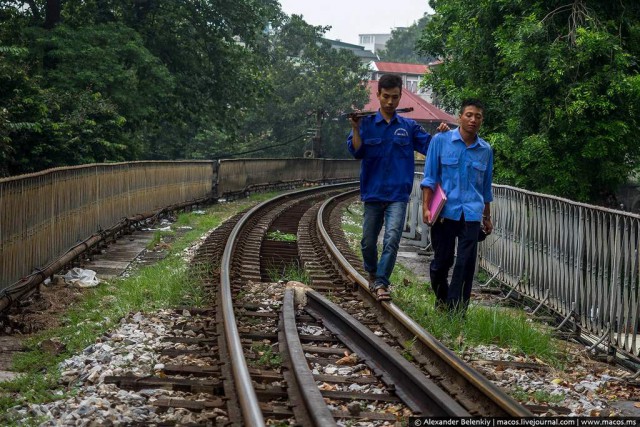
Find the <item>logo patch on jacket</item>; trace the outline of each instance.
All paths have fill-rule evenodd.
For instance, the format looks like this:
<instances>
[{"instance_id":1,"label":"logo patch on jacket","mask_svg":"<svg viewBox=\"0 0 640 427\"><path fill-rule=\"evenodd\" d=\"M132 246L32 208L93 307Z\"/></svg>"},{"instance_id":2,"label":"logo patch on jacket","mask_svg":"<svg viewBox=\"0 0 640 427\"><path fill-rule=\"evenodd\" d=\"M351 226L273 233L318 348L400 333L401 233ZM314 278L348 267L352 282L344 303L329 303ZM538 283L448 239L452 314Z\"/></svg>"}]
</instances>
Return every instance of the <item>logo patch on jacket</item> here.
<instances>
[{"instance_id":1,"label":"logo patch on jacket","mask_svg":"<svg viewBox=\"0 0 640 427\"><path fill-rule=\"evenodd\" d=\"M402 128L395 129L394 136L398 136L407 137L408 135L408 133L406 129Z\"/></svg>"}]
</instances>

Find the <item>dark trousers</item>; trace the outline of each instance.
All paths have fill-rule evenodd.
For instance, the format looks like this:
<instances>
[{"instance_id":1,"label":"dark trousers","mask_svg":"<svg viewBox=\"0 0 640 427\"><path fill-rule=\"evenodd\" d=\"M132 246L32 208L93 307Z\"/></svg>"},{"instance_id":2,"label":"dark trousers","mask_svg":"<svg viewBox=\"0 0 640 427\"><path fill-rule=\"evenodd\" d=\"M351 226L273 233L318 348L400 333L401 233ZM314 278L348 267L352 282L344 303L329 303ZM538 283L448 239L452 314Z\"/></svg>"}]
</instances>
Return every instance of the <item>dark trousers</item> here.
<instances>
[{"instance_id":1,"label":"dark trousers","mask_svg":"<svg viewBox=\"0 0 640 427\"><path fill-rule=\"evenodd\" d=\"M470 299L473 278L475 270L480 222L467 222L462 219L458 221L441 218L431 227L431 239L434 251L434 257L430 265L430 274L431 282L436 298L436 306L445 307L451 309L457 309L466 310ZM449 271L453 264L455 259L455 264L450 284L448 282ZM456 239L457 241L457 257L456 254Z\"/></svg>"}]
</instances>

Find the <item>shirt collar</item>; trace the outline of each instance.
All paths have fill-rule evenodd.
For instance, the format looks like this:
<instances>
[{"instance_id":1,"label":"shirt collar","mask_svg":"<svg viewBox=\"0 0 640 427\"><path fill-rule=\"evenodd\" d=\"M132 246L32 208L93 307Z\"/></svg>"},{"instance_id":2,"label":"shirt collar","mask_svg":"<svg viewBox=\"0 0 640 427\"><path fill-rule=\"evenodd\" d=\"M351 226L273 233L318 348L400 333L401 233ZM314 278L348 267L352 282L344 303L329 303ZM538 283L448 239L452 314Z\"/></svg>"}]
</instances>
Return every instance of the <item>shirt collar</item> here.
<instances>
[{"instance_id":1,"label":"shirt collar","mask_svg":"<svg viewBox=\"0 0 640 427\"><path fill-rule=\"evenodd\" d=\"M386 123L386 121L382 115L380 110L379 108L375 117L375 123L377 124L383 121ZM398 120L399 115L395 111L389 123L393 123L394 121Z\"/></svg>"},{"instance_id":2,"label":"shirt collar","mask_svg":"<svg viewBox=\"0 0 640 427\"><path fill-rule=\"evenodd\" d=\"M458 128L454 129L453 132L451 142L458 140L462 142L462 143L466 145L466 144L462 138ZM478 145L479 145L480 141L478 134L476 134L474 141L468 148L472 148Z\"/></svg>"}]
</instances>

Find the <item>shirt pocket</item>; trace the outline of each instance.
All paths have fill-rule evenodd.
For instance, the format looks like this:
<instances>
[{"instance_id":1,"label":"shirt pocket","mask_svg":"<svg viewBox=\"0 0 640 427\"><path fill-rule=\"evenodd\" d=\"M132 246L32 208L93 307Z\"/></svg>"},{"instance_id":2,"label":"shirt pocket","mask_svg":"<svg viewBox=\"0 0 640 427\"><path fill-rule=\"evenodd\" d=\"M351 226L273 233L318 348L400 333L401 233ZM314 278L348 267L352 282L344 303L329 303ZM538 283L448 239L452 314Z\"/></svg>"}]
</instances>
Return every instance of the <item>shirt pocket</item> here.
<instances>
[{"instance_id":1,"label":"shirt pocket","mask_svg":"<svg viewBox=\"0 0 640 427\"><path fill-rule=\"evenodd\" d=\"M485 173L487 168L487 165L481 162L475 161L471 163L471 168L472 178L477 186L481 188L483 184L484 180Z\"/></svg>"},{"instance_id":2,"label":"shirt pocket","mask_svg":"<svg viewBox=\"0 0 640 427\"><path fill-rule=\"evenodd\" d=\"M446 181L451 183L454 187L458 187L459 173L459 159L450 157L441 157L442 171L442 176L443 182Z\"/></svg>"},{"instance_id":3,"label":"shirt pocket","mask_svg":"<svg viewBox=\"0 0 640 427\"><path fill-rule=\"evenodd\" d=\"M413 157L413 148L411 144L408 136L403 136L399 137L393 137L393 143L394 151L399 154L400 157Z\"/></svg>"},{"instance_id":4,"label":"shirt pocket","mask_svg":"<svg viewBox=\"0 0 640 427\"><path fill-rule=\"evenodd\" d=\"M375 158L384 156L383 147L381 138L370 138L362 141L365 147L365 157L375 157Z\"/></svg>"}]
</instances>

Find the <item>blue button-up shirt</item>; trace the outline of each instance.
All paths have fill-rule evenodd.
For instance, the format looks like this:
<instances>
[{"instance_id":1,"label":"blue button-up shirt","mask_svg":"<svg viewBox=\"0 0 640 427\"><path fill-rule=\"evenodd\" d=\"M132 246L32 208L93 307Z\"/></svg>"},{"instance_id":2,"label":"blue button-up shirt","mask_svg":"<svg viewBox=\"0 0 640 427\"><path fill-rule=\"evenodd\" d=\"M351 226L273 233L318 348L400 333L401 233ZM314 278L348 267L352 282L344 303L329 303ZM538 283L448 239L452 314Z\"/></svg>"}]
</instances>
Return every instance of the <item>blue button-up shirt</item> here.
<instances>
[{"instance_id":1,"label":"blue button-up shirt","mask_svg":"<svg viewBox=\"0 0 640 427\"><path fill-rule=\"evenodd\" d=\"M421 187L428 187L435 189L436 184L440 183L447 197L447 201L440 215L445 218L456 220L460 220L463 212L465 221L481 221L484 208L484 204L493 200L492 189L493 153L489 144L477 135L475 141L467 147L460 134L459 129L446 132L436 135L430 145L425 162L424 178L421 183Z\"/></svg>"},{"instance_id":2,"label":"blue button-up shirt","mask_svg":"<svg viewBox=\"0 0 640 427\"><path fill-rule=\"evenodd\" d=\"M402 117L395 113L388 124L379 111L376 115L363 117L360 124L360 134L362 142L360 148L356 151L353 146L353 133L351 132L347 140L347 148L356 159L362 159L360 179L361 200L367 202L408 202L412 190L414 174L414 151L426 153L431 136L418 124L414 120Z\"/></svg>"}]
</instances>

